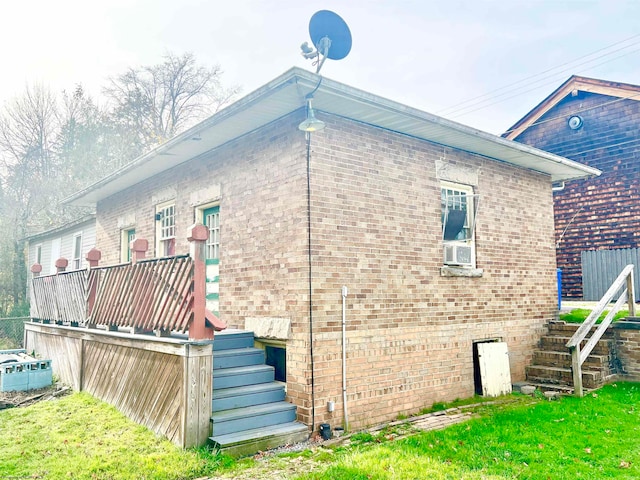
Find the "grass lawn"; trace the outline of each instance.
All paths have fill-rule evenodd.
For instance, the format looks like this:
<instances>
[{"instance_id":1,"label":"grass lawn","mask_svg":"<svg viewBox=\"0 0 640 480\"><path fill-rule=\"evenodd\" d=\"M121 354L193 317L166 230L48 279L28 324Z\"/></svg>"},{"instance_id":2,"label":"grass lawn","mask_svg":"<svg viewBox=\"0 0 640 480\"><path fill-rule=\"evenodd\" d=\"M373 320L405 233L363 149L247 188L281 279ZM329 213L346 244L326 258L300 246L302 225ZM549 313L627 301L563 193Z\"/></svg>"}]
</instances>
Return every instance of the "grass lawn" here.
<instances>
[{"instance_id":1,"label":"grass lawn","mask_svg":"<svg viewBox=\"0 0 640 480\"><path fill-rule=\"evenodd\" d=\"M296 476L298 480L340 479L359 480L423 478L436 479L597 479L611 478L640 479L640 384L619 383L608 386L582 399L567 397L552 402L541 400L498 407L486 406L481 408L482 417L441 431L426 432L391 442L386 440L388 432L364 439L365 443L358 446L336 450L333 459L327 468Z\"/></svg>"},{"instance_id":2,"label":"grass lawn","mask_svg":"<svg viewBox=\"0 0 640 480\"><path fill-rule=\"evenodd\" d=\"M76 393L58 400L41 402L28 407L0 411L0 478L149 479L186 479L201 478L330 480L435 479L640 479L640 384L619 383L607 386L581 399L565 397L558 401L514 395L508 403L475 407L479 418L439 431L415 433L410 424L386 429L376 433L361 433L351 436L351 444L268 457L235 461L203 449L182 451L147 430L132 423L111 407L83 393ZM396 439L398 433L406 436Z\"/></svg>"},{"instance_id":3,"label":"grass lawn","mask_svg":"<svg viewBox=\"0 0 640 480\"><path fill-rule=\"evenodd\" d=\"M559 315L559 319L568 323L583 323L591 312L593 310L580 308L575 308L577 309L573 309L569 312L562 313ZM629 310L620 310L614 317L614 322L629 315ZM606 316L609 310L605 310L598 319L596 323L601 323Z\"/></svg>"},{"instance_id":4,"label":"grass lawn","mask_svg":"<svg viewBox=\"0 0 640 480\"><path fill-rule=\"evenodd\" d=\"M133 423L113 408L84 393L76 393L58 400L41 402L25 408L17 408L0 411L0 478L34 478L55 479L62 478L85 479L190 479L212 474L226 462L231 463L226 457L218 457L204 450L180 450L168 441L159 438L147 429Z\"/></svg>"}]
</instances>

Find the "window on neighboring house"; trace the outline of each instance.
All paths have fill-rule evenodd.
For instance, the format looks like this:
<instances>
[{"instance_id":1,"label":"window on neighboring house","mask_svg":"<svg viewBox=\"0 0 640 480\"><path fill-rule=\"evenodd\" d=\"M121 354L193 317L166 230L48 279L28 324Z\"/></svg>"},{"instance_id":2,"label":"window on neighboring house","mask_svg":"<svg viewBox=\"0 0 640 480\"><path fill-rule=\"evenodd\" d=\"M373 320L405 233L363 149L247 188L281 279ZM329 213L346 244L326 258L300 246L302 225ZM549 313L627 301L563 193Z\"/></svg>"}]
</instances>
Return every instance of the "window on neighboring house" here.
<instances>
[{"instance_id":1,"label":"window on neighboring house","mask_svg":"<svg viewBox=\"0 0 640 480\"><path fill-rule=\"evenodd\" d=\"M465 267L475 267L475 242L474 233L478 203L478 195L474 194L473 187L456 183L443 182L441 188L441 212L443 247L443 259L445 265Z\"/></svg>"},{"instance_id":2,"label":"window on neighboring house","mask_svg":"<svg viewBox=\"0 0 640 480\"><path fill-rule=\"evenodd\" d=\"M35 263L42 265L42 245L40 244L35 246Z\"/></svg>"},{"instance_id":3,"label":"window on neighboring house","mask_svg":"<svg viewBox=\"0 0 640 480\"><path fill-rule=\"evenodd\" d=\"M77 270L81 268L82 260L82 233L76 233L73 238L73 245L71 266L73 270Z\"/></svg>"},{"instance_id":4,"label":"window on neighboring house","mask_svg":"<svg viewBox=\"0 0 640 480\"><path fill-rule=\"evenodd\" d=\"M131 244L132 241L135 240L135 228L129 228L121 231L121 262L130 262L132 257Z\"/></svg>"},{"instance_id":5,"label":"window on neighboring house","mask_svg":"<svg viewBox=\"0 0 640 480\"><path fill-rule=\"evenodd\" d=\"M162 256L160 257L175 255L175 204L173 203L156 206L156 237L157 241L156 250L156 256Z\"/></svg>"}]
</instances>

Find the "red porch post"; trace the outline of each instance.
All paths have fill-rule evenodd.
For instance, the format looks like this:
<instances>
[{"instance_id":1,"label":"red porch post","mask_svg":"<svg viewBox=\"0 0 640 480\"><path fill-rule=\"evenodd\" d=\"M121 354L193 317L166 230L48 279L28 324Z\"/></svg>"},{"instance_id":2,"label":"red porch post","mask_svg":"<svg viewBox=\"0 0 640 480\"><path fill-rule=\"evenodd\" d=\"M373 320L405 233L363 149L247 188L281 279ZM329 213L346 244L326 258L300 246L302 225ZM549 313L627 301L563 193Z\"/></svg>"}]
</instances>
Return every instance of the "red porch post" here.
<instances>
[{"instance_id":1,"label":"red porch post","mask_svg":"<svg viewBox=\"0 0 640 480\"><path fill-rule=\"evenodd\" d=\"M190 243L190 255L194 261L193 312L193 320L189 330L189 338L193 340L209 339L213 339L214 331L212 327L207 327L205 314L206 306L206 287L205 252L205 243L208 237L208 230L203 224L194 224L189 228L188 235L188 240Z\"/></svg>"},{"instance_id":2,"label":"red porch post","mask_svg":"<svg viewBox=\"0 0 640 480\"><path fill-rule=\"evenodd\" d=\"M65 258L61 257L55 261L56 273L60 273L65 272L66 268L68 265L68 260Z\"/></svg>"},{"instance_id":3,"label":"red porch post","mask_svg":"<svg viewBox=\"0 0 640 480\"><path fill-rule=\"evenodd\" d=\"M34 278L39 276L42 270L42 265L39 264L39 263L35 263L31 266L30 270Z\"/></svg>"},{"instance_id":4,"label":"red porch post","mask_svg":"<svg viewBox=\"0 0 640 480\"><path fill-rule=\"evenodd\" d=\"M94 304L95 304L95 300L97 288L97 276L93 276L89 273L89 290L87 300L87 319L90 319ZM95 248L93 248L87 252L86 259L89 266L89 270L91 270L98 267L99 262L101 258L101 251ZM95 328L94 324L87 322L87 328Z\"/></svg>"},{"instance_id":5,"label":"red porch post","mask_svg":"<svg viewBox=\"0 0 640 480\"><path fill-rule=\"evenodd\" d=\"M130 248L132 253L131 260L132 264L134 264L141 260L145 259L146 253L148 250L148 240L140 238L131 241Z\"/></svg>"}]
</instances>

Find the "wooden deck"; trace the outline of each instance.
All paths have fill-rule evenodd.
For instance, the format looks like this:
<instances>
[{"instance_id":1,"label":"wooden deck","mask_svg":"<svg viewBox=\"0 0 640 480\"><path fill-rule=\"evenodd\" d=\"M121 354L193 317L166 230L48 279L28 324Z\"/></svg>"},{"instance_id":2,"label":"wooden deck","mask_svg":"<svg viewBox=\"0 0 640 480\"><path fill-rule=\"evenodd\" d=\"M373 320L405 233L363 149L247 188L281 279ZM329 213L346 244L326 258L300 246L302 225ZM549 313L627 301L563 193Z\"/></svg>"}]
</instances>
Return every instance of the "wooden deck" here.
<instances>
[{"instance_id":1,"label":"wooden deck","mask_svg":"<svg viewBox=\"0 0 640 480\"><path fill-rule=\"evenodd\" d=\"M213 369L212 346L211 341L190 341L173 338L136 335L126 333L81 329L57 325L27 323L25 327L27 351L36 350L41 357L51 358L56 373L62 382L71 385L76 391L84 390L114 406L131 419L166 437L175 444L182 447L203 445L209 436L212 399L212 373Z\"/></svg>"}]
</instances>

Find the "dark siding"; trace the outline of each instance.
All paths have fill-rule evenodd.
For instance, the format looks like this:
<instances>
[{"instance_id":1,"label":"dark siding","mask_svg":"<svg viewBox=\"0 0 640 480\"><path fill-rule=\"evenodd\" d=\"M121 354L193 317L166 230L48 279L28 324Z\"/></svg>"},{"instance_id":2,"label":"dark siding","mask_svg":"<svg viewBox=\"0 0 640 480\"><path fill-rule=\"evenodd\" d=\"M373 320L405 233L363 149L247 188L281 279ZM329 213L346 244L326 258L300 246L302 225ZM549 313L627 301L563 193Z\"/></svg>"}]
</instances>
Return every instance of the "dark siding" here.
<instances>
[{"instance_id":1,"label":"dark siding","mask_svg":"<svg viewBox=\"0 0 640 480\"><path fill-rule=\"evenodd\" d=\"M640 247L640 101L581 92L575 97L569 96L553 108L519 136L515 140L577 161L602 170L603 174L599 178L569 182L564 190L554 194L554 204L558 267L563 269L563 296L571 298L582 298L581 251ZM567 121L574 114L580 115L585 123L580 130L570 130Z\"/></svg>"}]
</instances>

